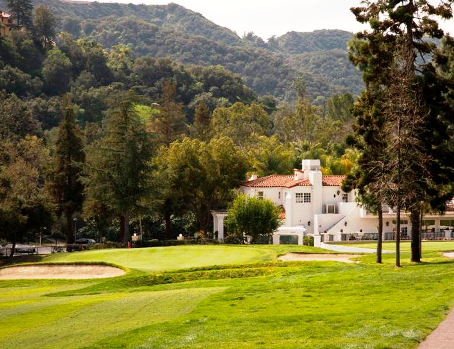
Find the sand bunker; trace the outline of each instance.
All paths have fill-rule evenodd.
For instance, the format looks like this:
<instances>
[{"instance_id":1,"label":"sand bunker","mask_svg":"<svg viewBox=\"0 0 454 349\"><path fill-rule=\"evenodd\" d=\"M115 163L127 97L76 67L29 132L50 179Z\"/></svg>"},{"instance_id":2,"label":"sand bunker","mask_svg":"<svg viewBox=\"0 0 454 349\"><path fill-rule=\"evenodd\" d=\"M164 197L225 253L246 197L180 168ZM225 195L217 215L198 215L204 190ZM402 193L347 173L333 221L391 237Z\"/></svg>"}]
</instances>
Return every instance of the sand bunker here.
<instances>
[{"instance_id":1,"label":"sand bunker","mask_svg":"<svg viewBox=\"0 0 454 349\"><path fill-rule=\"evenodd\" d=\"M454 259L454 252L447 252L443 253L444 256L449 258Z\"/></svg>"},{"instance_id":2,"label":"sand bunker","mask_svg":"<svg viewBox=\"0 0 454 349\"><path fill-rule=\"evenodd\" d=\"M105 278L121 276L126 273L121 269L109 266L99 265L35 265L33 266L23 266L11 267L0 269L0 280L34 279L84 279Z\"/></svg>"},{"instance_id":3,"label":"sand bunker","mask_svg":"<svg viewBox=\"0 0 454 349\"><path fill-rule=\"evenodd\" d=\"M293 253L287 253L287 254L279 257L280 260L285 261L335 261L347 263L355 263L355 261L352 261L351 258L360 257L360 255L336 254L315 254Z\"/></svg>"}]
</instances>

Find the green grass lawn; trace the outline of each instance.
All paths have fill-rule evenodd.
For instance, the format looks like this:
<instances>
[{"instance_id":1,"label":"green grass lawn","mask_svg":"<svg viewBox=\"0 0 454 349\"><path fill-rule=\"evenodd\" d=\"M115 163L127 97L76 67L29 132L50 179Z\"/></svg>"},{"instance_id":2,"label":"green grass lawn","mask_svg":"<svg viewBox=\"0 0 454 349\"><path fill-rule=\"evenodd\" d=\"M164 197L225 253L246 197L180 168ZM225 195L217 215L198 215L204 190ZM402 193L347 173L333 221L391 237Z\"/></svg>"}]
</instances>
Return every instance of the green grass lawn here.
<instances>
[{"instance_id":1,"label":"green grass lawn","mask_svg":"<svg viewBox=\"0 0 454 349\"><path fill-rule=\"evenodd\" d=\"M68 280L0 281L0 348L65 348L104 349L127 348L141 349L152 348L309 348L313 349L394 348L416 348L418 344L443 319L454 302L454 262L439 255L437 251L452 248L447 245L432 245L430 253L426 248L428 260L418 265L407 262L409 253L403 253L404 268L393 269L393 255L385 256L385 265L374 265L373 255L361 257L364 262L357 264L346 264L335 262L284 263L276 261L277 255L286 251L319 252L309 247L285 246L190 246L135 250L93 251L50 256L45 262L100 261L118 264L130 268L131 272L122 277L102 280Z\"/></svg>"}]
</instances>

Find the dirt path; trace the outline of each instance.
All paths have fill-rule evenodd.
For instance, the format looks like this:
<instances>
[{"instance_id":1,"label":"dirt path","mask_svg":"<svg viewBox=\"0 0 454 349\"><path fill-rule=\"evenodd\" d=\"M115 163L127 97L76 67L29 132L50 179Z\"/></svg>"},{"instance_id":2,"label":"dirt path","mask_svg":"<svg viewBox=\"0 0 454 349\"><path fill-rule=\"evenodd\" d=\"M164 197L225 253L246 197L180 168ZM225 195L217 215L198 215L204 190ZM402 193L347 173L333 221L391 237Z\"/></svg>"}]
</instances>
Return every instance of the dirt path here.
<instances>
[{"instance_id":1,"label":"dirt path","mask_svg":"<svg viewBox=\"0 0 454 349\"><path fill-rule=\"evenodd\" d=\"M335 261L347 263L355 263L355 261L352 261L351 258L360 257L360 255L335 254L315 254L293 253L287 253L287 254L279 257L280 260L285 261Z\"/></svg>"},{"instance_id":2,"label":"dirt path","mask_svg":"<svg viewBox=\"0 0 454 349\"><path fill-rule=\"evenodd\" d=\"M326 249L332 251L348 253L361 253L374 254L376 253L376 249L375 249L356 247L353 245L339 245L333 244L321 243L321 248ZM383 250L382 253L385 254L396 253L393 251Z\"/></svg>"},{"instance_id":3,"label":"dirt path","mask_svg":"<svg viewBox=\"0 0 454 349\"><path fill-rule=\"evenodd\" d=\"M123 270L118 268L101 265L36 265L34 266L25 266L11 267L0 269L0 280L36 279L82 279L105 278L120 276L126 274Z\"/></svg>"},{"instance_id":4,"label":"dirt path","mask_svg":"<svg viewBox=\"0 0 454 349\"><path fill-rule=\"evenodd\" d=\"M454 252L447 252L443 253L444 256L449 258L454 259Z\"/></svg>"}]
</instances>

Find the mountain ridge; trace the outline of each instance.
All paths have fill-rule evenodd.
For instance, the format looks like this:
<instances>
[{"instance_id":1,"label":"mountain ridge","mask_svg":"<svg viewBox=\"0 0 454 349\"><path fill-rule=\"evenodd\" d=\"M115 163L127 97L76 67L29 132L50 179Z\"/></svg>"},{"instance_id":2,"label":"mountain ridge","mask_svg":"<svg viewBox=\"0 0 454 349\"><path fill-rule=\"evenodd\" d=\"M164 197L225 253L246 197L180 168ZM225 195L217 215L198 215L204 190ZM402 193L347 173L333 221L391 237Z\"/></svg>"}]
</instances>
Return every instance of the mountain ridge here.
<instances>
[{"instance_id":1,"label":"mountain ridge","mask_svg":"<svg viewBox=\"0 0 454 349\"><path fill-rule=\"evenodd\" d=\"M319 30L311 32L298 32L292 31L278 37L272 37L266 42L252 33L247 33L242 39L230 29L217 25L200 14L175 3L164 5L141 5L110 3L86 3L64 2L57 0L35 0L34 5L42 3L49 7L61 20L60 27L78 38L94 39L108 48L119 43L131 47L137 56L166 57L181 63L192 65L222 65L227 69L242 76L246 84L260 95L271 95L281 100L292 100L296 98L292 85L295 80L301 77L305 79L307 94L314 100L323 100L333 95L348 92L357 95L362 91L363 85L360 72L348 61L346 45L354 34L341 30ZM0 6L5 7L6 0L0 0Z\"/></svg>"}]
</instances>

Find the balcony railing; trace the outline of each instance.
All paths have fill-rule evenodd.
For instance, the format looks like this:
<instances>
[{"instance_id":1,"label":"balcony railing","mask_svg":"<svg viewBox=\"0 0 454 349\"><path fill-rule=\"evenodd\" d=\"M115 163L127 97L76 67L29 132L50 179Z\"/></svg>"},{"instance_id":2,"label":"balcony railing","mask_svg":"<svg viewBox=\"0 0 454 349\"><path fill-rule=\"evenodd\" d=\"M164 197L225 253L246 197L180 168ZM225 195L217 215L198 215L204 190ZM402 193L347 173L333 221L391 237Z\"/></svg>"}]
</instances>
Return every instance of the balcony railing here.
<instances>
[{"instance_id":1,"label":"balcony railing","mask_svg":"<svg viewBox=\"0 0 454 349\"><path fill-rule=\"evenodd\" d=\"M341 236L342 241L345 241L378 240L378 233L343 233ZM449 232L439 231L441 232L422 232L422 240L449 240L454 239L454 231ZM394 241L396 237L396 232L385 232L383 235L383 241ZM400 238L402 241L406 241L411 240L411 233L402 232Z\"/></svg>"}]
</instances>

